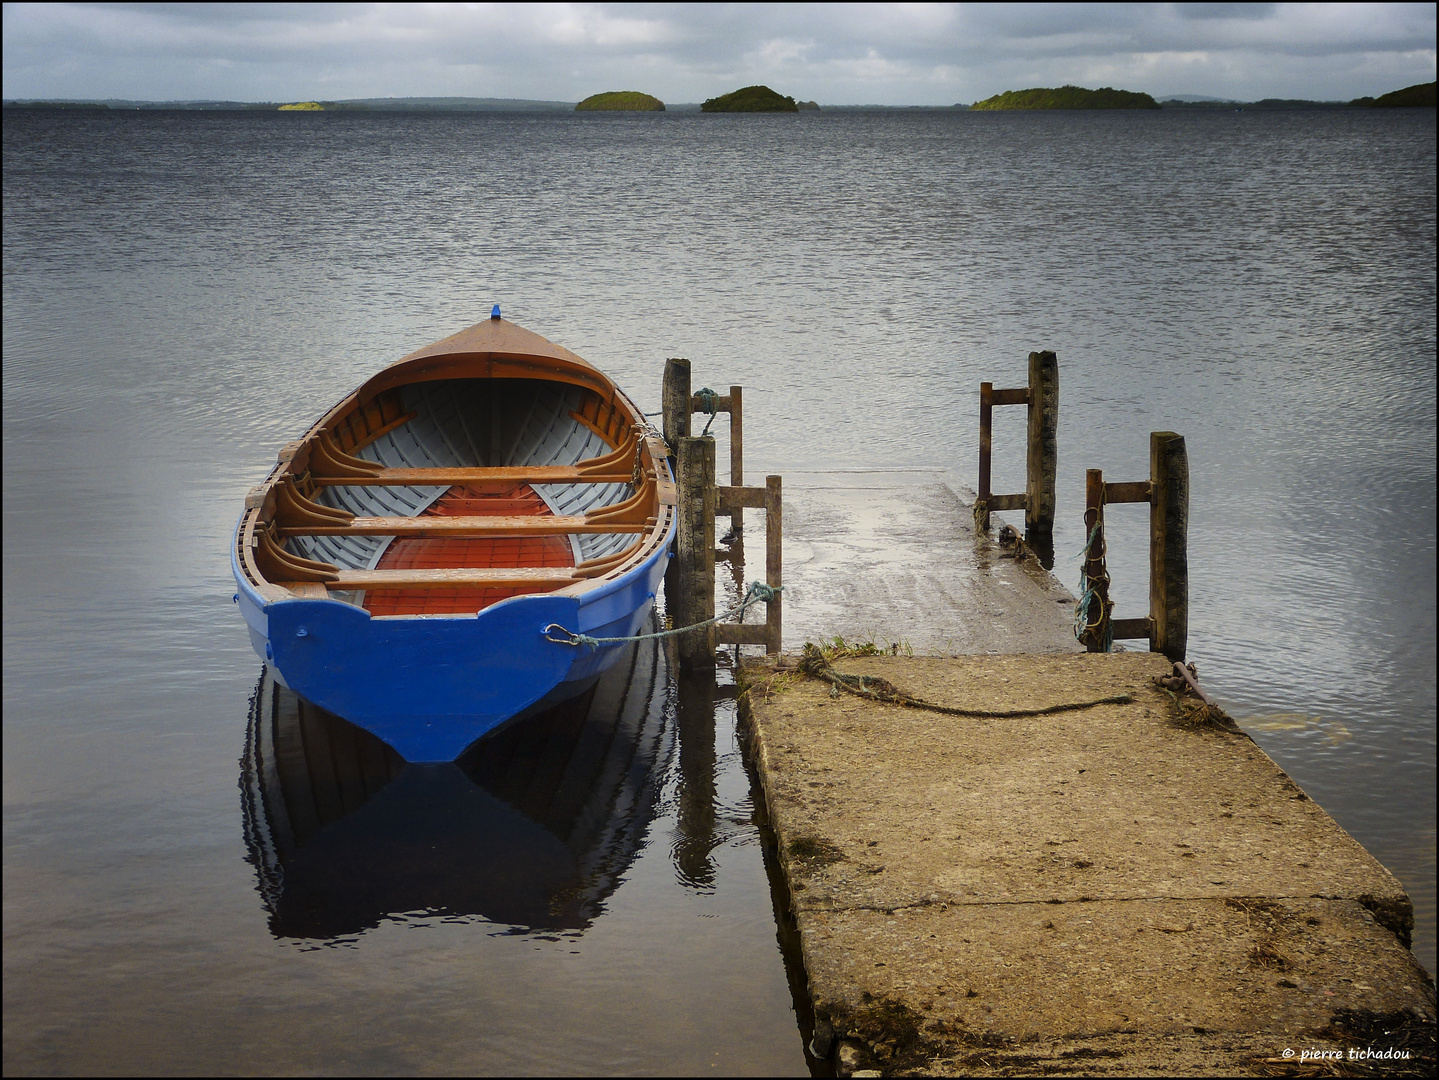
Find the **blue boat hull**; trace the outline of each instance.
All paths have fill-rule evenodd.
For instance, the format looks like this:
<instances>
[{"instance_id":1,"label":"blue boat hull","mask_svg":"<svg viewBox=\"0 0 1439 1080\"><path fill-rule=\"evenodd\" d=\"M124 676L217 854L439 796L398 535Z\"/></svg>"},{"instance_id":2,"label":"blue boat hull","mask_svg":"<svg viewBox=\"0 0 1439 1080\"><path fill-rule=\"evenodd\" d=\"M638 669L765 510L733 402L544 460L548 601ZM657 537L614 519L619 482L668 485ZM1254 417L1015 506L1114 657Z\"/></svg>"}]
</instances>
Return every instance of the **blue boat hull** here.
<instances>
[{"instance_id":1,"label":"blue boat hull","mask_svg":"<svg viewBox=\"0 0 1439 1080\"><path fill-rule=\"evenodd\" d=\"M578 646L550 641L543 632L551 623L594 637L627 637L640 632L648 619L668 561L668 541L649 558L617 579L578 597L538 594L509 598L472 615L372 617L366 610L337 600L298 598L266 602L247 579L232 551L232 567L239 589L236 598L248 625L253 646L286 686L315 704L375 734L411 763L452 762L480 737L546 697L552 702L581 692L623 654L624 645Z\"/></svg>"}]
</instances>

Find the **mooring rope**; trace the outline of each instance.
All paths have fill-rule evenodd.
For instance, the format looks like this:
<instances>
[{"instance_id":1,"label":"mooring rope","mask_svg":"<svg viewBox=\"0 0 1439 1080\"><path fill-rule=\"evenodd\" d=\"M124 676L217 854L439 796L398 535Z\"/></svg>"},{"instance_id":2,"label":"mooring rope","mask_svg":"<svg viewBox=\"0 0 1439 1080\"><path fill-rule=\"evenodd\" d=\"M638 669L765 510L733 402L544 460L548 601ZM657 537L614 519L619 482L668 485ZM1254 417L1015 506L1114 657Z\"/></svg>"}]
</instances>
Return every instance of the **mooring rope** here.
<instances>
[{"instance_id":1,"label":"mooring rope","mask_svg":"<svg viewBox=\"0 0 1439 1080\"><path fill-rule=\"evenodd\" d=\"M1112 652L1113 632L1112 620L1105 619L1104 601L1098 589L1103 585L1106 596L1110 581L1105 563L1107 544L1102 535L1102 521L1096 520L1084 547L1076 556L1082 559L1079 585L1081 597L1076 607L1074 634L1077 640L1084 641L1086 634L1091 634L1103 622L1104 634L1101 644L1103 652ZM1092 558L1091 552L1097 538L1100 544L1100 551L1097 557L1101 567L1101 576L1091 577L1086 570ZM1091 607L1098 607L1094 621L1090 620Z\"/></svg>"},{"instance_id":2,"label":"mooring rope","mask_svg":"<svg viewBox=\"0 0 1439 1080\"><path fill-rule=\"evenodd\" d=\"M755 603L772 601L783 590L783 586L772 587L762 582L751 582L745 595L737 606L713 618L687 626L652 633L619 637L595 637L571 631L557 624L551 623L541 632L546 639L556 643L578 646L583 645L593 648L603 644L626 643L672 636L720 622L737 616L741 618L746 610ZM564 636L556 637L556 633Z\"/></svg>"},{"instance_id":3,"label":"mooring rope","mask_svg":"<svg viewBox=\"0 0 1439 1080\"><path fill-rule=\"evenodd\" d=\"M701 438L708 435L710 428L713 423L718 411L718 400L719 396L716 391L709 388L702 388L695 392L694 396L699 399L702 413L708 414L710 418L701 434Z\"/></svg>"},{"instance_id":4,"label":"mooring rope","mask_svg":"<svg viewBox=\"0 0 1439 1080\"><path fill-rule=\"evenodd\" d=\"M873 701L927 710L949 715L984 718L1024 718L1085 709L1105 704L1130 704L1134 699L1127 693L1080 702L1060 704L1039 709L1007 710L966 709L932 703L911 695L880 677L844 674L835 670L821 648L813 643L807 643L797 669L806 676L830 682L834 687Z\"/></svg>"}]
</instances>

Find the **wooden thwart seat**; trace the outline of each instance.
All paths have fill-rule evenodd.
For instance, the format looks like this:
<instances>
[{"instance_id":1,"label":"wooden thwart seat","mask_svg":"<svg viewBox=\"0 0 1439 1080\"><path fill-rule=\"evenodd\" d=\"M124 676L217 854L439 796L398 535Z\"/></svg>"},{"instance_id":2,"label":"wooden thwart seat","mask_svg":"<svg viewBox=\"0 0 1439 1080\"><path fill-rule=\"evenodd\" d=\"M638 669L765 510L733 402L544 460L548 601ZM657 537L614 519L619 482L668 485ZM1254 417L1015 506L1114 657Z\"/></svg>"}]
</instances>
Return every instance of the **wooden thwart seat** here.
<instances>
[{"instance_id":1,"label":"wooden thwart seat","mask_svg":"<svg viewBox=\"0 0 1439 1080\"><path fill-rule=\"evenodd\" d=\"M275 488L276 499L274 525L284 535L385 536L403 537L520 536L539 536L596 533L642 533L656 521L662 492L654 478L622 502L599 508L584 515L439 515L358 517L342 509L326 506L305 497L292 477L285 477Z\"/></svg>"},{"instance_id":2,"label":"wooden thwart seat","mask_svg":"<svg viewBox=\"0 0 1439 1080\"><path fill-rule=\"evenodd\" d=\"M462 568L363 570L340 570L335 578L323 583L328 590L418 589L444 589L460 587L519 588L555 588L584 581L574 567L529 567L525 568Z\"/></svg>"},{"instance_id":3,"label":"wooden thwart seat","mask_svg":"<svg viewBox=\"0 0 1439 1080\"><path fill-rule=\"evenodd\" d=\"M536 589L562 587L603 575L635 556L639 541L618 553L569 567L430 568L370 570L341 569L330 564L310 563L301 567L300 561L281 549L273 548L292 561L285 564L300 579L280 582L282 586L299 595L322 598L331 591L390 589L495 588Z\"/></svg>"},{"instance_id":4,"label":"wooden thwart seat","mask_svg":"<svg viewBox=\"0 0 1439 1080\"><path fill-rule=\"evenodd\" d=\"M311 481L320 486L447 486L459 484L518 482L534 484L601 483L629 483L633 480L638 438L633 429L615 450L603 456L584 460L569 466L442 467L438 468L386 468L377 463L345 453L327 431L321 431L310 445L308 464Z\"/></svg>"},{"instance_id":5,"label":"wooden thwart seat","mask_svg":"<svg viewBox=\"0 0 1439 1080\"><path fill-rule=\"evenodd\" d=\"M533 515L495 516L435 516L409 517L357 517L346 523L309 521L301 522L281 521L280 526L285 535L388 536L411 538L438 537L522 536L542 536L597 533L642 533L648 528L646 521L626 521L596 520L589 516L537 516Z\"/></svg>"}]
</instances>

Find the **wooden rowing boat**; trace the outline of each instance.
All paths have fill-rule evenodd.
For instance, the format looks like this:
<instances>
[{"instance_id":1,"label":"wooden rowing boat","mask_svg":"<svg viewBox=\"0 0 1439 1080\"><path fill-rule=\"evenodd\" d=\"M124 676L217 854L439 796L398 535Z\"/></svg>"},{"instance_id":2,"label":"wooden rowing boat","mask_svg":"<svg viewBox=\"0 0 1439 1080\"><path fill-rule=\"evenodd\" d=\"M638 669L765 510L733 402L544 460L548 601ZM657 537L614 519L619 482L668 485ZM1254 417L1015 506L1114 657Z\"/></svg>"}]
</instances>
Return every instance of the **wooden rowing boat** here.
<instances>
[{"instance_id":1,"label":"wooden rowing boat","mask_svg":"<svg viewBox=\"0 0 1439 1080\"><path fill-rule=\"evenodd\" d=\"M477 739L518 714L583 692L622 652L619 643L573 644L573 634L610 638L634 635L651 612L675 530L675 491L663 442L638 409L604 374L573 353L500 318L497 306L492 318L411 354L375 375L280 451L277 466L247 497L231 553L239 603L255 647L281 683L315 704L374 733L410 762L452 761Z\"/></svg>"}]
</instances>

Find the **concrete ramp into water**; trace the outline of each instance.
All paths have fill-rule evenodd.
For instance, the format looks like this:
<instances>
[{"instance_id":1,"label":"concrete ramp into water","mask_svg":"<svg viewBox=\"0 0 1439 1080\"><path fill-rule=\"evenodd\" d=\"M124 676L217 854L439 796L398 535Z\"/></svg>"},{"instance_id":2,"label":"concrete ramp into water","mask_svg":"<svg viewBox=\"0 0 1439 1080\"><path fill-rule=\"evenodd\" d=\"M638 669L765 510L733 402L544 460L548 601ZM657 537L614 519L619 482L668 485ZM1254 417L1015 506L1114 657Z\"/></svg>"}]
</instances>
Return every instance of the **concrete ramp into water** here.
<instances>
[{"instance_id":1,"label":"concrete ramp into water","mask_svg":"<svg viewBox=\"0 0 1439 1080\"><path fill-rule=\"evenodd\" d=\"M794 659L745 661L741 705L796 917L817 1025L813 1049L842 1075L1371 1075L1376 1071L1431 1075L1434 1064L1434 985L1408 952L1413 908L1401 885L1244 734L1193 723L1153 678L1169 672L1163 657L1145 652L1074 655L1071 597L1031 559L1003 557L997 545L974 546L969 508L933 475L868 473L786 478L786 645L830 639L908 643L918 655L837 657L834 671L878 678L950 710L1034 711L1127 695L1128 701L1026 716L953 715L864 699L797 672Z\"/></svg>"},{"instance_id":2,"label":"concrete ramp into water","mask_svg":"<svg viewBox=\"0 0 1439 1080\"><path fill-rule=\"evenodd\" d=\"M840 635L847 640L906 644L919 655L1082 652L1071 631L1075 599L1032 558L1015 559L1013 549L974 541L972 512L938 472L893 470L786 474L784 478L785 648L798 648L804 641Z\"/></svg>"}]
</instances>

